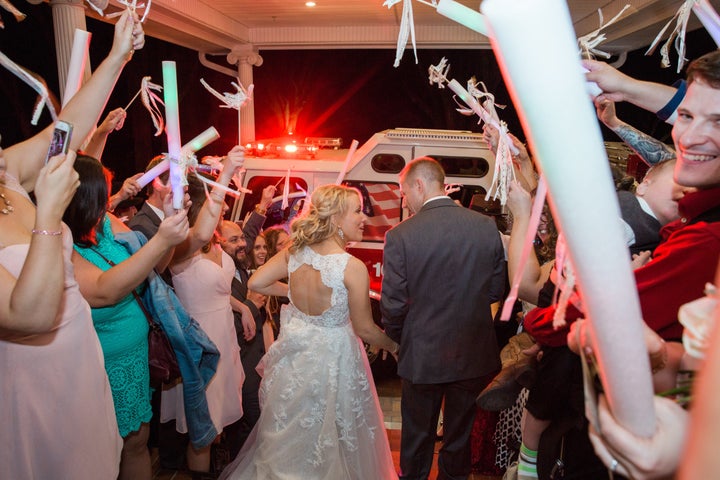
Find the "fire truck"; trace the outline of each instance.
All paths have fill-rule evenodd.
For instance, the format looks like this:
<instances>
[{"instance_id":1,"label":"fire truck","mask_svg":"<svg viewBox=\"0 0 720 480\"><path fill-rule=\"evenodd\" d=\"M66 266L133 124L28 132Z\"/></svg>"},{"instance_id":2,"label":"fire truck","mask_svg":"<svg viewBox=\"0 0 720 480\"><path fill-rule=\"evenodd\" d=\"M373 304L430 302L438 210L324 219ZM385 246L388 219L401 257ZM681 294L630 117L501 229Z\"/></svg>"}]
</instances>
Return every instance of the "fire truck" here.
<instances>
[{"instance_id":1,"label":"fire truck","mask_svg":"<svg viewBox=\"0 0 720 480\"><path fill-rule=\"evenodd\" d=\"M357 188L362 193L364 213L368 216L362 240L347 250L366 264L370 277L370 295L375 320L380 323L379 303L383 268L383 248L385 232L408 216L408 211L403 208L397 175L409 161L420 156L432 157L444 167L447 184L456 184L460 189L450 195L464 206L492 214L500 210L499 204L485 201L485 196L490 187L494 168L494 156L483 140L481 132L397 128L376 133L349 157L349 150L321 147L313 144L309 138L302 145L290 144L284 147L276 142L268 150L260 141L247 145L242 186L253 192L241 196L232 209L232 219L243 219L259 201L263 188L275 184L282 193L286 176L289 176L288 208L282 209L282 196L278 195L268 209L265 227L281 224L287 226L301 211L307 193L322 185L336 182L342 171L347 168L341 183ZM324 138L321 144L337 146L339 142ZM369 359L374 361L373 347L368 347Z\"/></svg>"}]
</instances>

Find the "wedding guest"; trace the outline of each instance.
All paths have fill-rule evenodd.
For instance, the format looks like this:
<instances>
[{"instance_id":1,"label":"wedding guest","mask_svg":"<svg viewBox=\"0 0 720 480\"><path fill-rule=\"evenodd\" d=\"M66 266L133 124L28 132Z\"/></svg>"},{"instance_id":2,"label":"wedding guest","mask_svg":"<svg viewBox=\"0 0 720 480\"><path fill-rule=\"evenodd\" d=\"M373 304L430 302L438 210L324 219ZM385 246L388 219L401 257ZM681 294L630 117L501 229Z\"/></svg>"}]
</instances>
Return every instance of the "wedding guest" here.
<instances>
[{"instance_id":1,"label":"wedding guest","mask_svg":"<svg viewBox=\"0 0 720 480\"><path fill-rule=\"evenodd\" d=\"M0 278L0 377L3 381L0 391L0 444L0 465L6 478L86 478L114 480L118 478L122 440L119 435L101 349L93 327L88 303L81 295L72 266L72 237L60 221L63 211L79 184L73 168L74 154L98 121L107 99L132 51L142 49L144 42L142 26L135 15L126 10L117 21L111 51L91 77L62 110L60 118L74 126L68 155L53 158L43 167L53 131L52 124L29 139L0 151ZM28 193L34 191L38 207L31 202Z\"/></svg>"},{"instance_id":2,"label":"wedding guest","mask_svg":"<svg viewBox=\"0 0 720 480\"><path fill-rule=\"evenodd\" d=\"M186 238L189 229L185 211L166 216L155 236L135 254L131 255L114 236L129 230L119 219L106 211L110 180L109 174L96 159L79 154L73 167L78 172L81 184L63 217L73 235L77 255L73 255L73 263L80 290L92 307L92 318L102 349L113 398L118 426L123 442L119 479L150 479L152 475L150 457L147 445L149 430L148 423L152 415L150 403L150 384L148 360L148 323L137 291L157 264L167 265L172 248ZM172 205L168 203L166 207L172 214Z\"/></svg>"}]
</instances>

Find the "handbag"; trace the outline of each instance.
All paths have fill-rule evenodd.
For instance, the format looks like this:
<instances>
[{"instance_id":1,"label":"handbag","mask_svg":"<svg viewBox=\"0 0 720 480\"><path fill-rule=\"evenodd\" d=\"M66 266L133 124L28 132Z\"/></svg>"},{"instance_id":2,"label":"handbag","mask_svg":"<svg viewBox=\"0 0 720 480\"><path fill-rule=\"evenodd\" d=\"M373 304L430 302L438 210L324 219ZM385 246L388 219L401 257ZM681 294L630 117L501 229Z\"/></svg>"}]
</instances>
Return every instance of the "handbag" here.
<instances>
[{"instance_id":1,"label":"handbag","mask_svg":"<svg viewBox=\"0 0 720 480\"><path fill-rule=\"evenodd\" d=\"M148 360L150 379L151 385L156 386L166 383L172 383L179 379L181 375L176 355L167 337L160 324L155 321L149 313L137 292L133 288L132 293L139 306L143 312L150 328L148 335ZM91 250L105 260L111 267L117 265L107 258L95 249Z\"/></svg>"}]
</instances>

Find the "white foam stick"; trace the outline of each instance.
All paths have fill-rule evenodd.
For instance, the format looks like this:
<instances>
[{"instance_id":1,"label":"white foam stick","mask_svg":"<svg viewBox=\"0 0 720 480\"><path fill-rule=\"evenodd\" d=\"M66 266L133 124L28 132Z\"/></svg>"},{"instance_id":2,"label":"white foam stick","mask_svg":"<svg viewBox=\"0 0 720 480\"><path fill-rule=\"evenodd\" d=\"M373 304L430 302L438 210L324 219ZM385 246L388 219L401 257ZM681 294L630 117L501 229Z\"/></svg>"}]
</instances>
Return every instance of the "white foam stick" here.
<instances>
[{"instance_id":1,"label":"white foam stick","mask_svg":"<svg viewBox=\"0 0 720 480\"><path fill-rule=\"evenodd\" d=\"M220 137L219 133L214 127L210 127L187 143L182 147L181 151L184 153L194 153L203 148ZM168 170L169 166L169 160L165 159L143 174L137 181L141 188L143 188L161 174Z\"/></svg>"},{"instance_id":2,"label":"white foam stick","mask_svg":"<svg viewBox=\"0 0 720 480\"><path fill-rule=\"evenodd\" d=\"M643 338L643 326L638 298L620 222L620 211L595 111L586 92L585 80L580 70L576 39L567 5L564 0L485 0L481 8L489 25L491 42L535 157L540 163L552 199L553 215L565 236L592 334L594 351L600 367L600 374L611 409L618 422L636 435L650 437L655 431L656 424L649 359ZM527 55L530 45L534 51L552 52L551 56Z\"/></svg>"},{"instance_id":3,"label":"white foam stick","mask_svg":"<svg viewBox=\"0 0 720 480\"><path fill-rule=\"evenodd\" d=\"M716 45L720 47L720 17L707 0L697 0L692 7L693 11L716 43Z\"/></svg>"},{"instance_id":4,"label":"white foam stick","mask_svg":"<svg viewBox=\"0 0 720 480\"><path fill-rule=\"evenodd\" d=\"M65 87L63 92L62 107L64 108L71 98L75 95L82 85L86 68L91 37L91 33L79 29L75 29L73 43L66 81Z\"/></svg>"},{"instance_id":5,"label":"white foam stick","mask_svg":"<svg viewBox=\"0 0 720 480\"><path fill-rule=\"evenodd\" d=\"M439 0L437 7L437 12L444 16L453 20L462 25L483 35L488 35L485 19L481 13L465 6L453 0Z\"/></svg>"},{"instance_id":6,"label":"white foam stick","mask_svg":"<svg viewBox=\"0 0 720 480\"><path fill-rule=\"evenodd\" d=\"M340 185L344 178L347 173L348 168L351 161L359 144L358 140L353 140L351 144L350 148L346 156L342 169L337 178L335 182L336 185Z\"/></svg>"}]
</instances>

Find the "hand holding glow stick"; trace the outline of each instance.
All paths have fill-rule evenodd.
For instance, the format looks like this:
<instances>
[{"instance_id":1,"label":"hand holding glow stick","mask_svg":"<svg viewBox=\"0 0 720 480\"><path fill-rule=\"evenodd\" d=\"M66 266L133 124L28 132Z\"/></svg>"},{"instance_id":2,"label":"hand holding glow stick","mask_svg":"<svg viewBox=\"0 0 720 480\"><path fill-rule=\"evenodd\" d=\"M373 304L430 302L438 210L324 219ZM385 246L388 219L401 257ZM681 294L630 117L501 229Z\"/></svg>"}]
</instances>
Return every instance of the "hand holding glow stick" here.
<instances>
[{"instance_id":1,"label":"hand holding glow stick","mask_svg":"<svg viewBox=\"0 0 720 480\"><path fill-rule=\"evenodd\" d=\"M182 155L192 154L200 150L220 137L218 132L214 127L210 127L203 132L184 145L181 150ZM165 159L143 174L137 181L139 185L143 188L161 174L168 170L169 166L169 160Z\"/></svg>"}]
</instances>

